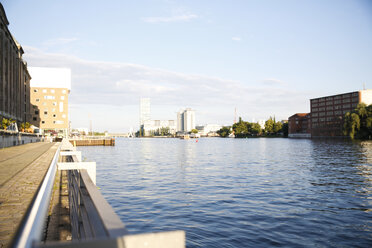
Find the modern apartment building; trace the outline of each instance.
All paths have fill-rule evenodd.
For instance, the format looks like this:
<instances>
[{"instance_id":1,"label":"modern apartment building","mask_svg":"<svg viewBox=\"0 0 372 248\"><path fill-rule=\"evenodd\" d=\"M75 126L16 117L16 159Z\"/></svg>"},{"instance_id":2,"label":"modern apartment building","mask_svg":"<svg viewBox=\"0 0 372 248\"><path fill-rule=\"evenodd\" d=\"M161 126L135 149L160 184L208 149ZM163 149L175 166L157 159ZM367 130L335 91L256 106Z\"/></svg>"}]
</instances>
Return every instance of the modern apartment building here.
<instances>
[{"instance_id":1,"label":"modern apartment building","mask_svg":"<svg viewBox=\"0 0 372 248\"><path fill-rule=\"evenodd\" d=\"M23 122L29 121L30 117L29 108L30 110L30 75L27 69L27 65L22 56L24 52L20 44L15 39L10 32L8 28L9 23L6 16L5 11L1 3L0 4L0 121L4 118L16 120L19 124Z\"/></svg>"},{"instance_id":2,"label":"modern apartment building","mask_svg":"<svg viewBox=\"0 0 372 248\"><path fill-rule=\"evenodd\" d=\"M342 137L343 135L342 131L343 127L343 119L345 114L355 109L359 103L372 104L372 90L364 90L341 94L317 98L316 98L310 100L311 110L311 137Z\"/></svg>"},{"instance_id":3,"label":"modern apartment building","mask_svg":"<svg viewBox=\"0 0 372 248\"><path fill-rule=\"evenodd\" d=\"M195 111L190 108L186 108L185 110L182 110L177 113L177 132L191 132L192 129L195 129Z\"/></svg>"},{"instance_id":4,"label":"modern apartment building","mask_svg":"<svg viewBox=\"0 0 372 248\"><path fill-rule=\"evenodd\" d=\"M41 133L68 137L69 126L68 107L68 97L71 87L71 70L66 68L54 68L30 67L29 70L33 78L31 81L31 104L34 105L31 111L32 117L31 124L40 127Z\"/></svg>"},{"instance_id":5,"label":"modern apartment building","mask_svg":"<svg viewBox=\"0 0 372 248\"><path fill-rule=\"evenodd\" d=\"M310 113L297 113L288 118L288 137L293 138L311 138L311 122Z\"/></svg>"}]
</instances>

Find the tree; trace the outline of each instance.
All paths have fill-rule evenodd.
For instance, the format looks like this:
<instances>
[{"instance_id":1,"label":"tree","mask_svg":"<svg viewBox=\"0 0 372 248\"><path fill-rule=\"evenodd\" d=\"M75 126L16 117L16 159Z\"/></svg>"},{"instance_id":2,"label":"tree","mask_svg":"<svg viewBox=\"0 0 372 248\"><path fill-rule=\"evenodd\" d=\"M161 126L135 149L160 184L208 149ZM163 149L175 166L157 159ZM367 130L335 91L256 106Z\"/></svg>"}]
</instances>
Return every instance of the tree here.
<instances>
[{"instance_id":1,"label":"tree","mask_svg":"<svg viewBox=\"0 0 372 248\"><path fill-rule=\"evenodd\" d=\"M282 130L283 134L284 137L288 137L288 123L284 123L282 126Z\"/></svg>"},{"instance_id":2,"label":"tree","mask_svg":"<svg viewBox=\"0 0 372 248\"><path fill-rule=\"evenodd\" d=\"M282 131L282 123L278 121L279 122L274 122L273 128L273 132L276 133L280 133L278 132Z\"/></svg>"},{"instance_id":3,"label":"tree","mask_svg":"<svg viewBox=\"0 0 372 248\"><path fill-rule=\"evenodd\" d=\"M251 123L251 133L255 135L261 135L262 133L262 129L260 125L261 124L255 123Z\"/></svg>"},{"instance_id":4,"label":"tree","mask_svg":"<svg viewBox=\"0 0 372 248\"><path fill-rule=\"evenodd\" d=\"M231 128L229 127L222 127L221 129L216 132L221 136L219 137L224 137L224 138L229 136L231 132Z\"/></svg>"},{"instance_id":5,"label":"tree","mask_svg":"<svg viewBox=\"0 0 372 248\"><path fill-rule=\"evenodd\" d=\"M243 121L241 117L239 117L239 122L233 124L232 128L234 132L235 136L236 137L241 138L245 137L249 134L248 129L248 123Z\"/></svg>"},{"instance_id":6,"label":"tree","mask_svg":"<svg viewBox=\"0 0 372 248\"><path fill-rule=\"evenodd\" d=\"M358 104L357 108L352 111L345 114L344 118L344 122L343 131L344 135L348 136L352 139L356 138L359 139L372 139L372 104L368 105L362 103Z\"/></svg>"},{"instance_id":7,"label":"tree","mask_svg":"<svg viewBox=\"0 0 372 248\"><path fill-rule=\"evenodd\" d=\"M272 118L271 116L265 123L265 133L274 133L274 126L275 122Z\"/></svg>"},{"instance_id":8,"label":"tree","mask_svg":"<svg viewBox=\"0 0 372 248\"><path fill-rule=\"evenodd\" d=\"M198 133L198 130L197 129L193 129L192 128L191 133L196 133L194 134Z\"/></svg>"}]
</instances>

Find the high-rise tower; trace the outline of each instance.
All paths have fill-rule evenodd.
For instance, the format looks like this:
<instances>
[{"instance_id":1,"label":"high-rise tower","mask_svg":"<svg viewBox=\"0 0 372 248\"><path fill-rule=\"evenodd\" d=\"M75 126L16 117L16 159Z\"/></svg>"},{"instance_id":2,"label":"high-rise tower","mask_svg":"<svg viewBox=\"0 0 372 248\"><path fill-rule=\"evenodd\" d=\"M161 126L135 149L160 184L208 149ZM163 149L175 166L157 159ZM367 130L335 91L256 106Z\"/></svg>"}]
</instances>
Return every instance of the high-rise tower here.
<instances>
[{"instance_id":1,"label":"high-rise tower","mask_svg":"<svg viewBox=\"0 0 372 248\"><path fill-rule=\"evenodd\" d=\"M143 125L145 121L147 121L151 119L150 99L151 98L141 98L140 101L140 126L142 126Z\"/></svg>"}]
</instances>

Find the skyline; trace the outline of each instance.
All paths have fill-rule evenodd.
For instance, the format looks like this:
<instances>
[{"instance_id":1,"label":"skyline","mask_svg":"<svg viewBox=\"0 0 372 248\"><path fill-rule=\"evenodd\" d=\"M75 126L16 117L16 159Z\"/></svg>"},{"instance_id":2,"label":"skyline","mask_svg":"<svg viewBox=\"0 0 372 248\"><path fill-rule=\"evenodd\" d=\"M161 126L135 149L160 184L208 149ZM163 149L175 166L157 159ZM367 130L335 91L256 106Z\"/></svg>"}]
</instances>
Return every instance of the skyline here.
<instances>
[{"instance_id":1,"label":"skyline","mask_svg":"<svg viewBox=\"0 0 372 248\"><path fill-rule=\"evenodd\" d=\"M72 71L72 79L70 99L70 118L73 127L89 127L88 114L92 115L93 129L98 131L127 132L132 127L139 127L139 97L151 97L153 119L176 119L176 113L180 108L190 107L196 110L198 124L214 123L223 125L233 123L235 106L243 120L266 119L275 115L277 119L285 119L297 112L309 112L309 99L319 97L361 90L364 84L371 89L372 70L372 3L368 1L308 1L299 3L295 1L234 1L235 5L227 1L214 2L208 1L140 1L135 4L109 0L104 6L97 1L66 1L62 2L13 0L2 2L10 23L9 30L25 50L24 57L30 67L46 66L51 67L69 67ZM143 8L145 2L148 8Z\"/></svg>"}]
</instances>

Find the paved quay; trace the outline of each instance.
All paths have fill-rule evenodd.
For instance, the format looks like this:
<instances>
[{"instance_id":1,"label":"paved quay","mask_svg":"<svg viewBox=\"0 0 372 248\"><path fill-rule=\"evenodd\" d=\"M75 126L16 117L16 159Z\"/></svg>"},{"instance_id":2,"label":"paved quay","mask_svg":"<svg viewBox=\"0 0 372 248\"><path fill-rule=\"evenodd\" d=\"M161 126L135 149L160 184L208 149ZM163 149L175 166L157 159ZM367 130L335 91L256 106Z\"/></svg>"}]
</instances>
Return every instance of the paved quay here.
<instances>
[{"instance_id":1,"label":"paved quay","mask_svg":"<svg viewBox=\"0 0 372 248\"><path fill-rule=\"evenodd\" d=\"M59 143L50 143L38 142L14 147L6 148L0 150L0 247L7 247L11 240L21 221L23 216L36 192L46 173L58 147Z\"/></svg>"}]
</instances>

